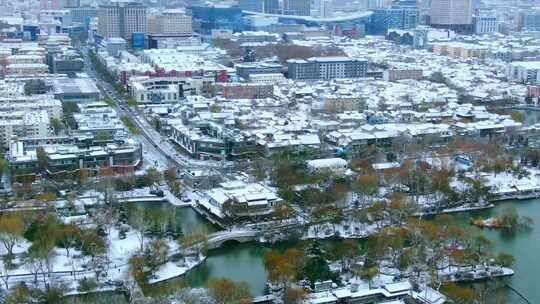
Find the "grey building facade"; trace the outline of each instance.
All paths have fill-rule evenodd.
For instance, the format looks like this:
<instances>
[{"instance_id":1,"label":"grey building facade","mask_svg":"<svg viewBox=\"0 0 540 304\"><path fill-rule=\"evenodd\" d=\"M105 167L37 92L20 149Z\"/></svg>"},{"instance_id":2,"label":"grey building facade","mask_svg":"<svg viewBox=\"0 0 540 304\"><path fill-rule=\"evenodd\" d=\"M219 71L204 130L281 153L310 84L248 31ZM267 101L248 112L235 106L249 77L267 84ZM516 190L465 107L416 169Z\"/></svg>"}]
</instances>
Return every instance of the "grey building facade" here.
<instances>
[{"instance_id":1,"label":"grey building facade","mask_svg":"<svg viewBox=\"0 0 540 304\"><path fill-rule=\"evenodd\" d=\"M136 2L119 2L112 5L100 6L98 12L98 33L104 38L120 37L128 40L132 40L132 34L141 32L145 34L148 30L148 25L147 10L146 6Z\"/></svg>"},{"instance_id":2,"label":"grey building facade","mask_svg":"<svg viewBox=\"0 0 540 304\"><path fill-rule=\"evenodd\" d=\"M327 80L341 78L355 78L366 77L368 64L367 60L344 57L313 57L315 58L304 59L292 59L287 61L288 69L288 76L291 79L306 80Z\"/></svg>"},{"instance_id":3,"label":"grey building facade","mask_svg":"<svg viewBox=\"0 0 540 304\"><path fill-rule=\"evenodd\" d=\"M281 73L283 68L281 64L277 63L269 62L264 62L260 63L244 63L235 65L237 75L245 79L249 78L250 75L255 74L270 74Z\"/></svg>"}]
</instances>

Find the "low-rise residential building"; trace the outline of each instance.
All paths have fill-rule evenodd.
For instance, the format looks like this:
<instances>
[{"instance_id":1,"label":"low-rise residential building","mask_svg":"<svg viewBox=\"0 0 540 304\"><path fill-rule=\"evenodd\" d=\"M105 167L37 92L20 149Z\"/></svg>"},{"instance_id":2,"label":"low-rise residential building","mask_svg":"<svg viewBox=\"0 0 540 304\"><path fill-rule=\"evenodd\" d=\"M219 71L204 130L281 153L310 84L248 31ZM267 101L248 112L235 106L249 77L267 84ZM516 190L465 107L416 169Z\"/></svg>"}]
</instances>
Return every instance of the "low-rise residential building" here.
<instances>
[{"instance_id":1,"label":"low-rise residential building","mask_svg":"<svg viewBox=\"0 0 540 304\"><path fill-rule=\"evenodd\" d=\"M77 73L80 73L84 71L84 60L78 53L74 51L66 52L54 55L52 58L50 69L52 73L59 74L64 74L73 75Z\"/></svg>"},{"instance_id":2,"label":"low-rise residential building","mask_svg":"<svg viewBox=\"0 0 540 304\"><path fill-rule=\"evenodd\" d=\"M4 147L8 147L10 141L15 137L44 137L49 135L49 127L50 125L49 116L45 110L26 111L22 111L0 112L0 146Z\"/></svg>"},{"instance_id":3,"label":"low-rise residential building","mask_svg":"<svg viewBox=\"0 0 540 304\"><path fill-rule=\"evenodd\" d=\"M261 62L257 63L243 63L235 65L236 73L238 76L247 79L252 75L257 74L280 74L283 68L281 64L272 62Z\"/></svg>"},{"instance_id":4,"label":"low-rise residential building","mask_svg":"<svg viewBox=\"0 0 540 304\"><path fill-rule=\"evenodd\" d=\"M169 76L178 77L187 77L211 75L215 77L216 81L221 82L226 81L228 78L227 68L219 63L207 60L200 56L187 54L181 52L175 49L153 49L149 50L146 50L141 53L141 61L152 66L156 71L147 76L156 77L165 77Z\"/></svg>"},{"instance_id":5,"label":"low-rise residential building","mask_svg":"<svg viewBox=\"0 0 540 304\"><path fill-rule=\"evenodd\" d=\"M54 143L53 139L47 140L44 136L46 144L39 144L44 151L47 158L45 163L47 172L53 176L64 174L65 178L81 169L89 169L93 175L101 168L111 168L118 173L123 173L132 172L142 164L142 149L139 143L132 139L124 139L120 141L114 141L103 146L93 145L89 146L87 142L79 142L77 138L62 144ZM15 178L21 175L31 175L36 174L39 166L39 161L36 146L31 144L24 140L16 140L11 143L8 155L11 171Z\"/></svg>"},{"instance_id":6,"label":"low-rise residential building","mask_svg":"<svg viewBox=\"0 0 540 304\"><path fill-rule=\"evenodd\" d=\"M191 126L187 126L179 122L175 122L171 124L171 139L183 150L191 156L197 158L213 158L222 159L228 157L238 158L248 154L256 153L255 138L247 133L230 127L226 127L216 123L198 123ZM230 116L226 113L209 113L207 119L212 120L214 116ZM230 118L225 120L231 121ZM232 122L234 125L234 118Z\"/></svg>"},{"instance_id":7,"label":"low-rise residential building","mask_svg":"<svg viewBox=\"0 0 540 304\"><path fill-rule=\"evenodd\" d=\"M41 55L27 54L29 55L22 54L20 55L11 55L6 58L6 62L8 65L11 64L41 64L45 63L45 57Z\"/></svg>"},{"instance_id":8,"label":"low-rise residential building","mask_svg":"<svg viewBox=\"0 0 540 304\"><path fill-rule=\"evenodd\" d=\"M102 135L106 135L112 139L117 137L120 138L127 134L124 124L121 121L116 111L104 103L100 102L97 103L79 104L80 112L78 113L74 113L73 116L79 134L85 134L93 136Z\"/></svg>"},{"instance_id":9,"label":"low-rise residential building","mask_svg":"<svg viewBox=\"0 0 540 304\"><path fill-rule=\"evenodd\" d=\"M286 79L283 74L279 73L272 73L268 74L251 74L249 77L249 81L253 83L264 84L273 84L273 85L281 83L285 81L286 81Z\"/></svg>"},{"instance_id":10,"label":"low-rise residential building","mask_svg":"<svg viewBox=\"0 0 540 304\"><path fill-rule=\"evenodd\" d=\"M337 92L330 94L326 94L322 97L324 110L330 113L340 113L350 111L357 111L365 109L365 103L363 99L360 95L347 92Z\"/></svg>"},{"instance_id":11,"label":"low-rise residential building","mask_svg":"<svg viewBox=\"0 0 540 304\"><path fill-rule=\"evenodd\" d=\"M367 60L345 57L313 57L315 58L303 59L291 59L287 61L288 67L288 74L289 78L299 80L327 80L341 78L356 78L365 77L367 72Z\"/></svg>"},{"instance_id":12,"label":"low-rise residential building","mask_svg":"<svg viewBox=\"0 0 540 304\"><path fill-rule=\"evenodd\" d=\"M19 95L20 96L8 97L0 97L0 113L7 113L20 111L29 113L32 112L38 112L42 110L46 111L50 118L61 119L63 113L61 101L54 99L52 95L33 95L29 96Z\"/></svg>"},{"instance_id":13,"label":"low-rise residential building","mask_svg":"<svg viewBox=\"0 0 540 304\"><path fill-rule=\"evenodd\" d=\"M423 71L420 69L390 69L383 72L383 79L387 81L395 81L407 79L412 79L419 80L423 79Z\"/></svg>"},{"instance_id":14,"label":"low-rise residential building","mask_svg":"<svg viewBox=\"0 0 540 304\"><path fill-rule=\"evenodd\" d=\"M187 96L192 95L200 95L210 93L215 83L215 79L210 76L180 77L154 77L142 76L131 78L128 85L132 96L138 104L159 103L176 103Z\"/></svg>"},{"instance_id":15,"label":"low-rise residential building","mask_svg":"<svg viewBox=\"0 0 540 304\"><path fill-rule=\"evenodd\" d=\"M274 87L272 84L258 83L220 83L215 86L216 93L227 99L260 99L269 98L273 97Z\"/></svg>"},{"instance_id":16,"label":"low-rise residential building","mask_svg":"<svg viewBox=\"0 0 540 304\"><path fill-rule=\"evenodd\" d=\"M6 70L6 75L30 75L47 74L49 71L49 66L43 63L28 63L24 64L22 63L20 64L11 64L7 65Z\"/></svg>"},{"instance_id":17,"label":"low-rise residential building","mask_svg":"<svg viewBox=\"0 0 540 304\"><path fill-rule=\"evenodd\" d=\"M435 43L432 45L433 49L433 52L439 55L443 55L452 57L456 57L464 59L474 58L481 59L486 59L488 52L488 48L486 47L466 43L454 42L450 42L446 43Z\"/></svg>"},{"instance_id":18,"label":"low-rise residential building","mask_svg":"<svg viewBox=\"0 0 540 304\"><path fill-rule=\"evenodd\" d=\"M236 40L240 43L258 43L271 42L275 42L279 40L279 35L277 34L265 32L244 31L239 33L235 33L232 38L232 39Z\"/></svg>"}]
</instances>

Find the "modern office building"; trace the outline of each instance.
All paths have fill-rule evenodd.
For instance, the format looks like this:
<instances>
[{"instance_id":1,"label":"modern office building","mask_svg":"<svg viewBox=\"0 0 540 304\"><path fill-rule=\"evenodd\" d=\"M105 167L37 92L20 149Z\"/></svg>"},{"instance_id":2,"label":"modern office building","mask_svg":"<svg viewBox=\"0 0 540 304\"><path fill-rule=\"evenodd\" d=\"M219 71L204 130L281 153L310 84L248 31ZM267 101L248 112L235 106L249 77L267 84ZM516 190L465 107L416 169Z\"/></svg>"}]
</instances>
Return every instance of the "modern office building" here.
<instances>
[{"instance_id":1,"label":"modern office building","mask_svg":"<svg viewBox=\"0 0 540 304\"><path fill-rule=\"evenodd\" d=\"M273 14L281 14L280 9L279 0L239 0L238 4L239 8L245 11L254 12Z\"/></svg>"},{"instance_id":2,"label":"modern office building","mask_svg":"<svg viewBox=\"0 0 540 304\"><path fill-rule=\"evenodd\" d=\"M291 79L306 80L326 80L340 78L357 78L366 76L368 63L367 60L345 57L315 57L307 59L292 59L287 61L288 67L288 76Z\"/></svg>"},{"instance_id":3,"label":"modern office building","mask_svg":"<svg viewBox=\"0 0 540 304\"><path fill-rule=\"evenodd\" d=\"M283 14L285 15L306 16L310 16L311 12L311 0L284 0L283 3Z\"/></svg>"},{"instance_id":4,"label":"modern office building","mask_svg":"<svg viewBox=\"0 0 540 304\"><path fill-rule=\"evenodd\" d=\"M521 12L519 15L518 24L518 28L521 30L528 30L535 31L540 30L540 11L530 10L532 11L525 12Z\"/></svg>"},{"instance_id":5,"label":"modern office building","mask_svg":"<svg viewBox=\"0 0 540 304\"><path fill-rule=\"evenodd\" d=\"M320 0L320 16L323 18L329 18L333 16L334 10L333 4L333 0Z\"/></svg>"},{"instance_id":6,"label":"modern office building","mask_svg":"<svg viewBox=\"0 0 540 304\"><path fill-rule=\"evenodd\" d=\"M147 32L147 7L141 4L134 2L116 2L111 5L104 6L100 6L98 10L98 34L104 38L120 37L131 41L133 32Z\"/></svg>"},{"instance_id":7,"label":"modern office building","mask_svg":"<svg viewBox=\"0 0 540 304\"><path fill-rule=\"evenodd\" d=\"M259 12L264 12L264 1L258 0L239 0L238 4L241 9L246 11Z\"/></svg>"},{"instance_id":8,"label":"modern office building","mask_svg":"<svg viewBox=\"0 0 540 304\"><path fill-rule=\"evenodd\" d=\"M226 29L237 31L243 30L244 26L242 18L242 10L236 6L192 6L188 8L188 14L192 16L194 29L198 32L204 34L211 34L212 30L219 29L221 30Z\"/></svg>"},{"instance_id":9,"label":"modern office building","mask_svg":"<svg viewBox=\"0 0 540 304\"><path fill-rule=\"evenodd\" d=\"M164 10L161 14L155 16L155 33L160 34L188 34L193 32L192 25L192 20L191 16L187 15L183 10L175 9Z\"/></svg>"},{"instance_id":10,"label":"modern office building","mask_svg":"<svg viewBox=\"0 0 540 304\"><path fill-rule=\"evenodd\" d=\"M87 28L89 24L91 19L97 17L98 13L98 9L94 7L90 7L87 6L83 7L76 7L70 8L72 22L84 24Z\"/></svg>"},{"instance_id":11,"label":"modern office building","mask_svg":"<svg viewBox=\"0 0 540 304\"><path fill-rule=\"evenodd\" d=\"M264 13L271 14L278 14L280 11L280 5L279 0L263 0L264 4L263 5Z\"/></svg>"},{"instance_id":12,"label":"modern office building","mask_svg":"<svg viewBox=\"0 0 540 304\"><path fill-rule=\"evenodd\" d=\"M419 24L419 9L414 5L399 4L401 5L395 5L390 8L376 9L373 14L369 30L370 34L387 34L388 29L413 29Z\"/></svg>"},{"instance_id":13,"label":"modern office building","mask_svg":"<svg viewBox=\"0 0 540 304\"><path fill-rule=\"evenodd\" d=\"M437 28L446 28L454 30L457 32L467 33L471 33L473 29L472 26L472 0L433 0L432 2L430 14L430 25Z\"/></svg>"},{"instance_id":14,"label":"modern office building","mask_svg":"<svg viewBox=\"0 0 540 304\"><path fill-rule=\"evenodd\" d=\"M481 15L479 16L474 16L472 20L473 21L473 25L474 33L479 34L483 34L496 32L497 30L497 18L494 16L487 16Z\"/></svg>"}]
</instances>

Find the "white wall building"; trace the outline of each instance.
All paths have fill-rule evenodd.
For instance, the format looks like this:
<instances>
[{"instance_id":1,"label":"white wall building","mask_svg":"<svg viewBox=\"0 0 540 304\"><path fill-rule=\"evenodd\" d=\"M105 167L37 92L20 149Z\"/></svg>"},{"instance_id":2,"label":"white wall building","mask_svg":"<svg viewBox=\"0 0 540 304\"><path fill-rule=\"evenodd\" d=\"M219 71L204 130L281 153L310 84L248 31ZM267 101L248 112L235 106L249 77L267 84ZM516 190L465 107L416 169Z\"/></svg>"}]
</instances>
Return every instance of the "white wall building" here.
<instances>
[{"instance_id":1,"label":"white wall building","mask_svg":"<svg viewBox=\"0 0 540 304\"><path fill-rule=\"evenodd\" d=\"M249 80L253 83L266 84L278 84L286 81L286 80L283 74L279 73L269 73L267 74L252 74L249 76Z\"/></svg>"},{"instance_id":2,"label":"white wall building","mask_svg":"<svg viewBox=\"0 0 540 304\"><path fill-rule=\"evenodd\" d=\"M9 142L14 136L23 137L46 137L49 133L49 116L45 110L35 111L29 112L25 111L9 112L4 113L0 112L0 146L7 147L9 146Z\"/></svg>"}]
</instances>

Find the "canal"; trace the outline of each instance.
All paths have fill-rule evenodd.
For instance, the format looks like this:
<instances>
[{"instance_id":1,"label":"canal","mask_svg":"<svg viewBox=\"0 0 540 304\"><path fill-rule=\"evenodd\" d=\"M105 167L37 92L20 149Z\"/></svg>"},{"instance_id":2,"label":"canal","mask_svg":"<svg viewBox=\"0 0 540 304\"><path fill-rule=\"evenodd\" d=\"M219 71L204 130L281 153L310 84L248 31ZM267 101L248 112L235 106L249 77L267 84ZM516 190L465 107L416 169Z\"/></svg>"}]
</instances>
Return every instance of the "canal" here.
<instances>
[{"instance_id":1,"label":"canal","mask_svg":"<svg viewBox=\"0 0 540 304\"><path fill-rule=\"evenodd\" d=\"M514 276L506 279L508 283L528 298L531 303L540 303L540 292L538 292L538 277L540 270L540 200L530 200L528 201L513 201L501 203L492 209L472 212L454 214L450 216L473 234L484 234L492 243L494 252L504 252L512 255L517 259L513 268L517 271ZM258 296L265 293L266 274L263 263L264 253L272 249L285 249L294 245L286 243L272 246L253 242L242 244L228 244L216 250L211 250L205 263L194 269L183 277L149 287L144 289L148 295L159 294L165 289L170 290L170 286L178 286L203 287L213 278L228 278L236 282L243 282L247 284L253 296ZM190 208L179 208L166 203L137 203L131 205L132 210L127 213L138 212L167 221L172 219L180 224L184 233L202 232L211 233L218 229ZM470 225L470 218L494 216L500 214L507 205L514 206L520 216L528 216L534 219L535 225L531 230L521 231L511 234L496 230L481 229ZM506 303L524 304L512 291L506 290L502 292ZM110 300L106 303L123 303Z\"/></svg>"},{"instance_id":2,"label":"canal","mask_svg":"<svg viewBox=\"0 0 540 304\"><path fill-rule=\"evenodd\" d=\"M538 277L540 273L540 200L530 200L526 201L511 201L498 204L494 209L454 214L450 216L473 234L484 234L492 243L494 253L504 252L513 255L516 260L513 268L516 272L514 276L506 279L509 284L528 298L531 303L540 303L540 292L538 292ZM185 278L185 282L191 286L204 286L210 278L227 277L234 281L247 283L253 295L263 295L265 290L266 274L262 260L264 253L272 247L255 243L233 244L210 252L207 262L191 272ZM535 225L531 230L519 231L512 234L497 230L481 229L470 224L471 218L495 216L502 213L504 208L509 205L514 206L520 216L528 216L534 219ZM506 288L502 293L506 303L513 303L517 304L524 303L517 295ZM280 243L280 247L287 246Z\"/></svg>"},{"instance_id":3,"label":"canal","mask_svg":"<svg viewBox=\"0 0 540 304\"><path fill-rule=\"evenodd\" d=\"M513 255L516 259L513 268L515 271L515 275L505 279L511 286L527 297L530 303L540 303L539 279L540 271L540 199L535 200L517 201L511 201L500 203L493 209L472 212L453 214L452 218L465 227L473 234L482 234L488 238L492 243L492 248L495 253L504 252ZM480 217L485 218L500 215L506 206L514 206L520 216L526 216L530 217L534 220L535 224L530 230L524 230L513 233L504 232L499 230L491 229L481 229L471 225L470 219ZM509 289L503 290L504 303L509 303L520 304L525 302Z\"/></svg>"},{"instance_id":4,"label":"canal","mask_svg":"<svg viewBox=\"0 0 540 304\"><path fill-rule=\"evenodd\" d=\"M506 279L509 284L527 297L531 303L540 303L540 292L538 292L538 277L540 273L540 200L529 200L525 201L512 201L501 203L492 209L479 211L454 214L450 216L473 234L484 234L492 243L494 253L504 252L512 255L517 259L513 267L517 274ZM267 245L263 245L255 243L232 244L210 252L206 263L189 273L183 280L189 285L196 287L203 286L212 278L227 277L234 281L247 283L253 295L263 295L265 290L266 276L262 259L265 252L272 248ZM505 206L514 206L520 216L528 216L534 219L535 225L531 230L519 231L512 234L496 230L482 229L470 225L470 218L495 216L502 213ZM504 290L505 303L514 303L518 304L523 302L512 291ZM279 244L280 249L288 246L286 244Z\"/></svg>"}]
</instances>

